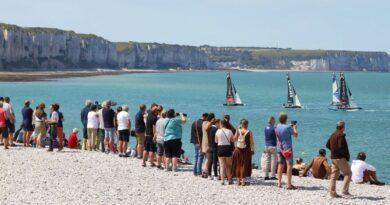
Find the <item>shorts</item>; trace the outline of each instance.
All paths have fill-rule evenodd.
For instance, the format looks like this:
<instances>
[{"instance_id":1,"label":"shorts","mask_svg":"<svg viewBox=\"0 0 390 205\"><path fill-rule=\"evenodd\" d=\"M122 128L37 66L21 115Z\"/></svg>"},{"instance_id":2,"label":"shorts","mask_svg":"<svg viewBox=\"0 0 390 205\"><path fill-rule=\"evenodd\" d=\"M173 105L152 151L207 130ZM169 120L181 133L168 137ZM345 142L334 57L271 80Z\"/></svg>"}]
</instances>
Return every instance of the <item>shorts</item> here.
<instances>
[{"instance_id":1,"label":"shorts","mask_svg":"<svg viewBox=\"0 0 390 205\"><path fill-rule=\"evenodd\" d=\"M280 164L284 164L291 165L292 167L293 163L293 156L291 156L291 158L287 160L282 154L281 152L278 152L278 163Z\"/></svg>"},{"instance_id":2,"label":"shorts","mask_svg":"<svg viewBox=\"0 0 390 205\"><path fill-rule=\"evenodd\" d=\"M6 125L8 129L9 134L10 133L14 133L15 131L15 125L13 122L12 124L10 120L6 120Z\"/></svg>"},{"instance_id":3,"label":"shorts","mask_svg":"<svg viewBox=\"0 0 390 205\"><path fill-rule=\"evenodd\" d=\"M145 142L145 133L136 133L137 145L139 145L144 146Z\"/></svg>"},{"instance_id":4,"label":"shorts","mask_svg":"<svg viewBox=\"0 0 390 205\"><path fill-rule=\"evenodd\" d=\"M148 136L147 135L144 146L144 150L148 152L153 152L154 154L157 150L156 145L153 141L153 138Z\"/></svg>"},{"instance_id":5,"label":"shorts","mask_svg":"<svg viewBox=\"0 0 390 205\"><path fill-rule=\"evenodd\" d=\"M218 146L217 151L217 156L220 157L231 157L232 155L232 146L230 145L220 145L222 146Z\"/></svg>"},{"instance_id":6,"label":"shorts","mask_svg":"<svg viewBox=\"0 0 390 205\"><path fill-rule=\"evenodd\" d=\"M112 139L115 143L115 128L106 128L104 129L105 131L105 138L108 139Z\"/></svg>"},{"instance_id":7,"label":"shorts","mask_svg":"<svg viewBox=\"0 0 390 205\"><path fill-rule=\"evenodd\" d=\"M122 141L129 142L130 132L127 128L126 130L119 130L119 141Z\"/></svg>"},{"instance_id":8,"label":"shorts","mask_svg":"<svg viewBox=\"0 0 390 205\"><path fill-rule=\"evenodd\" d=\"M8 138L8 129L5 127L1 128L0 129L1 137L6 138Z\"/></svg>"},{"instance_id":9,"label":"shorts","mask_svg":"<svg viewBox=\"0 0 390 205\"><path fill-rule=\"evenodd\" d=\"M32 124L23 124L23 131L28 132L33 132L34 130L34 128Z\"/></svg>"},{"instance_id":10,"label":"shorts","mask_svg":"<svg viewBox=\"0 0 390 205\"><path fill-rule=\"evenodd\" d=\"M170 158L174 157L176 158L180 158L181 152L181 148L182 144L180 139L177 139L173 140L165 141L164 144L165 157Z\"/></svg>"},{"instance_id":11,"label":"shorts","mask_svg":"<svg viewBox=\"0 0 390 205\"><path fill-rule=\"evenodd\" d=\"M157 155L160 156L164 156L164 144L158 144L157 142Z\"/></svg>"}]
</instances>

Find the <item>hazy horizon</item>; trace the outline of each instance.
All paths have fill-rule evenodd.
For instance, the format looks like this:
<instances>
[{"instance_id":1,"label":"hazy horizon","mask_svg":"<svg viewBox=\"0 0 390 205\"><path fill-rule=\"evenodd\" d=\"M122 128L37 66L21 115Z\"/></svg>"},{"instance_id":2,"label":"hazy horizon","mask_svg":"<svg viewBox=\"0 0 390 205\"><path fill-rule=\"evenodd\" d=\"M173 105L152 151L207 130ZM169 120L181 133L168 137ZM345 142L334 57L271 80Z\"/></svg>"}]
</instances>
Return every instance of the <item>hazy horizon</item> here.
<instances>
[{"instance_id":1,"label":"hazy horizon","mask_svg":"<svg viewBox=\"0 0 390 205\"><path fill-rule=\"evenodd\" d=\"M194 0L190 1L168 0L163 2L148 0L140 2L133 0L118 0L114 2L108 2L101 0L90 0L78 1L74 0L62 1L40 0L34 1L22 0L2 1L3 10L0 14L0 22L26 27L49 27L67 30L72 30L78 33L89 33L97 35L114 42L150 42L198 46L204 45L230 47L274 47L300 49L342 50L365 51L383 51L389 53L390 49L389 41L390 31L387 20L390 16L387 12L390 8L390 2L382 0L371 2L363 0L346 0L341 2L334 0L277 0L273 1L253 0L245 0L238 2L231 0Z\"/></svg>"}]
</instances>

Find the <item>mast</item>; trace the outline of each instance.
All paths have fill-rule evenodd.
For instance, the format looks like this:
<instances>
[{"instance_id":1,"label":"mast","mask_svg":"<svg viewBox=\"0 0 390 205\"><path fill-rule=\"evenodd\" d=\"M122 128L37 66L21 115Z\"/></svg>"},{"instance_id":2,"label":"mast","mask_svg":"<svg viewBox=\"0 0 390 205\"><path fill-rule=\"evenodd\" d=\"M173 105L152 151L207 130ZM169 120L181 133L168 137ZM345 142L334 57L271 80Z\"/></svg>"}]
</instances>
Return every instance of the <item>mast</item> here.
<instances>
[{"instance_id":1,"label":"mast","mask_svg":"<svg viewBox=\"0 0 390 205\"><path fill-rule=\"evenodd\" d=\"M345 105L343 106L349 105L349 96L350 92L349 94L348 89L345 78L343 71L342 73L341 71L340 76L340 101L341 105Z\"/></svg>"},{"instance_id":2,"label":"mast","mask_svg":"<svg viewBox=\"0 0 390 205\"><path fill-rule=\"evenodd\" d=\"M287 104L289 105L293 105L294 103L294 99L295 91L291 83L290 77L288 72L286 75L287 77Z\"/></svg>"}]
</instances>

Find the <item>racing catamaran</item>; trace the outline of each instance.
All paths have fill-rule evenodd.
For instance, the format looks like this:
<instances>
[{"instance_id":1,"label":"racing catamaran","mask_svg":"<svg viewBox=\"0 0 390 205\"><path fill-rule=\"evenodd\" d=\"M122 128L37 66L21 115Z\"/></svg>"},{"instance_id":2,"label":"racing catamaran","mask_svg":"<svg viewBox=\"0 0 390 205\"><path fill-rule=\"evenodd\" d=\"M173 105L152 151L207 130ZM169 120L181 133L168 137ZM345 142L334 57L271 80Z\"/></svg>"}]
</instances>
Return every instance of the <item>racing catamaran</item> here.
<instances>
[{"instance_id":1,"label":"racing catamaran","mask_svg":"<svg viewBox=\"0 0 390 205\"><path fill-rule=\"evenodd\" d=\"M232 81L230 74L230 72L227 72L227 84L226 99L225 103L222 105L227 106L242 106L244 105L241 100L237 91Z\"/></svg>"},{"instance_id":2,"label":"racing catamaran","mask_svg":"<svg viewBox=\"0 0 390 205\"><path fill-rule=\"evenodd\" d=\"M287 104L283 104L283 107L286 108L303 108L303 106L301 104L297 94L293 85L292 86L292 81L291 81L289 73L286 74L287 78Z\"/></svg>"}]
</instances>

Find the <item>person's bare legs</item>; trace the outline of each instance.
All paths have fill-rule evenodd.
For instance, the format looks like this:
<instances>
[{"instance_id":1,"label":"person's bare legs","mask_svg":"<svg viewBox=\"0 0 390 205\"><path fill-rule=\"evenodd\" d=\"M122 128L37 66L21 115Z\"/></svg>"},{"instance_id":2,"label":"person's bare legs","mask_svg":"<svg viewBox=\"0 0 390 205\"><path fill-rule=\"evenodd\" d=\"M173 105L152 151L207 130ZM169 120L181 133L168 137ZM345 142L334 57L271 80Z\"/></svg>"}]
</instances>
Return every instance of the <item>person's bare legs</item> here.
<instances>
[{"instance_id":1,"label":"person's bare legs","mask_svg":"<svg viewBox=\"0 0 390 205\"><path fill-rule=\"evenodd\" d=\"M143 157L142 166L146 166L146 162L148 159L149 152L145 150L144 152L143 150Z\"/></svg>"},{"instance_id":2,"label":"person's bare legs","mask_svg":"<svg viewBox=\"0 0 390 205\"><path fill-rule=\"evenodd\" d=\"M26 143L27 145L25 146L30 147L30 138L32 134L33 133L29 131L27 132L26 133Z\"/></svg>"},{"instance_id":3,"label":"person's bare legs","mask_svg":"<svg viewBox=\"0 0 390 205\"><path fill-rule=\"evenodd\" d=\"M8 137L9 143L9 145L14 145L13 138L14 133L9 133Z\"/></svg>"},{"instance_id":4,"label":"person's bare legs","mask_svg":"<svg viewBox=\"0 0 390 205\"><path fill-rule=\"evenodd\" d=\"M226 157L225 160L226 173L229 183L232 182L232 176L231 172L232 162L232 157Z\"/></svg>"},{"instance_id":5,"label":"person's bare legs","mask_svg":"<svg viewBox=\"0 0 390 205\"><path fill-rule=\"evenodd\" d=\"M115 151L113 145L113 137L110 137L109 144L109 148L113 153Z\"/></svg>"},{"instance_id":6,"label":"person's bare legs","mask_svg":"<svg viewBox=\"0 0 390 205\"><path fill-rule=\"evenodd\" d=\"M149 161L151 165L151 166L155 166L154 160L155 156L154 158L155 154L154 152L149 152Z\"/></svg>"},{"instance_id":7,"label":"person's bare legs","mask_svg":"<svg viewBox=\"0 0 390 205\"><path fill-rule=\"evenodd\" d=\"M167 157L165 158L166 160L166 169L169 170L170 168L169 167L172 162L172 158Z\"/></svg>"},{"instance_id":8,"label":"person's bare legs","mask_svg":"<svg viewBox=\"0 0 390 205\"><path fill-rule=\"evenodd\" d=\"M118 143L118 150L120 155L123 154L123 145L122 147L123 141L120 140Z\"/></svg>"},{"instance_id":9,"label":"person's bare legs","mask_svg":"<svg viewBox=\"0 0 390 205\"><path fill-rule=\"evenodd\" d=\"M278 183L277 185L280 189L282 186L282 181L283 169L284 165L280 163L278 165L278 172L277 170L278 174Z\"/></svg>"},{"instance_id":10,"label":"person's bare legs","mask_svg":"<svg viewBox=\"0 0 390 205\"><path fill-rule=\"evenodd\" d=\"M23 143L24 147L26 147L28 142L27 137L28 133L26 130L23 134Z\"/></svg>"},{"instance_id":11,"label":"person's bare legs","mask_svg":"<svg viewBox=\"0 0 390 205\"><path fill-rule=\"evenodd\" d=\"M219 157L220 169L220 175L222 183L223 184L224 184L225 178L226 172L225 174L226 170L225 172L226 168L225 157Z\"/></svg>"},{"instance_id":12,"label":"person's bare legs","mask_svg":"<svg viewBox=\"0 0 390 205\"><path fill-rule=\"evenodd\" d=\"M178 159L177 157L173 157L172 161L172 165L174 170L177 169Z\"/></svg>"},{"instance_id":13,"label":"person's bare legs","mask_svg":"<svg viewBox=\"0 0 390 205\"><path fill-rule=\"evenodd\" d=\"M124 141L122 141L122 146L123 154L126 155L128 154L125 152L127 152L128 142Z\"/></svg>"},{"instance_id":14,"label":"person's bare legs","mask_svg":"<svg viewBox=\"0 0 390 205\"><path fill-rule=\"evenodd\" d=\"M291 164L287 164L287 187L290 188L294 187L292 184L292 166Z\"/></svg>"}]
</instances>

